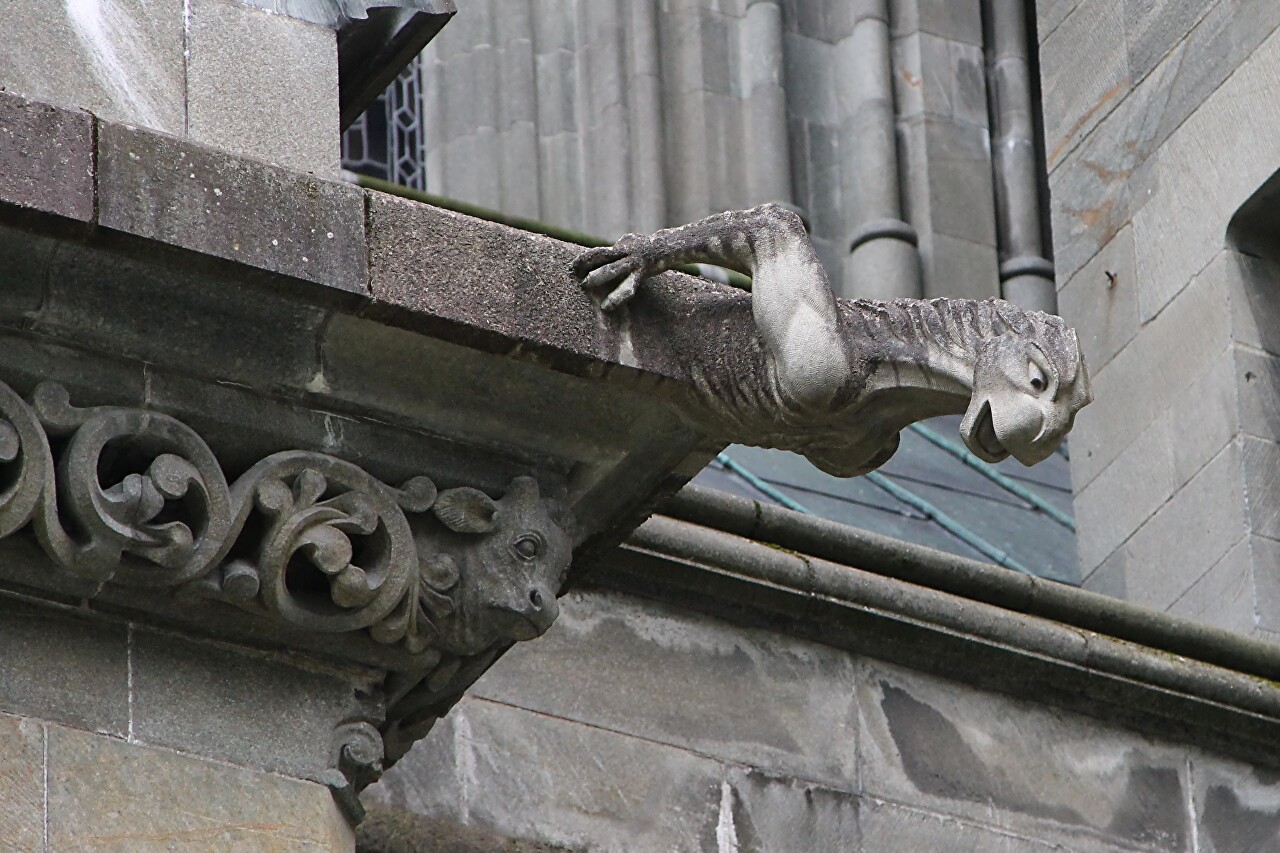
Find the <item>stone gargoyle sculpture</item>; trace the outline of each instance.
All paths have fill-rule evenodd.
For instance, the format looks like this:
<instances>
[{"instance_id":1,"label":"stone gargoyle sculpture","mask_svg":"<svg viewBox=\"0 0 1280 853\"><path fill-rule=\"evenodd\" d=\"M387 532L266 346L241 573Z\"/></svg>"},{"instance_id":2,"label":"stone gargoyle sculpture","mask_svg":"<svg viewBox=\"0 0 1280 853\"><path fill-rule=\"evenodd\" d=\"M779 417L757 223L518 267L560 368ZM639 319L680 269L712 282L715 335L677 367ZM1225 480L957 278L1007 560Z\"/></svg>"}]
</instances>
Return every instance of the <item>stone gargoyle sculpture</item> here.
<instances>
[{"instance_id":1,"label":"stone gargoyle sculpture","mask_svg":"<svg viewBox=\"0 0 1280 853\"><path fill-rule=\"evenodd\" d=\"M965 413L959 432L972 453L991 463L1012 456L1028 466L1048 457L1071 428L1077 412L1091 401L1090 383L1075 334L1059 317L1023 309L1002 300L903 299L886 302L836 299L800 218L778 204L767 204L750 210L729 212L648 236L627 234L611 246L585 250L573 266L585 289L604 293L601 308L611 312L633 299L644 279L681 264L709 263L747 274L754 280L750 295L710 288L695 298L688 323L671 329L666 343L687 366L702 404L688 414L709 433L733 442L797 451L826 472L843 477L862 475L884 464L897 449L900 431L911 423L934 416Z\"/></svg>"}]
</instances>

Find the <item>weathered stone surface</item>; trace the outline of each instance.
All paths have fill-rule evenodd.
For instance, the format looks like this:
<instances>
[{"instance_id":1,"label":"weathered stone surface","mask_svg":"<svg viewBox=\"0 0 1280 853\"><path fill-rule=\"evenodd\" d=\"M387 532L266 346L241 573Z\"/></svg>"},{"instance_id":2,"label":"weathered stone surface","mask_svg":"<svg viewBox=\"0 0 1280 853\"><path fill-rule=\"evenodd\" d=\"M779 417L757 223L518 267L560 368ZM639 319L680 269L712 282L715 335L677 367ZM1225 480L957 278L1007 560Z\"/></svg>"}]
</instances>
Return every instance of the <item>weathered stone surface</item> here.
<instances>
[{"instance_id":1,"label":"weathered stone surface","mask_svg":"<svg viewBox=\"0 0 1280 853\"><path fill-rule=\"evenodd\" d=\"M928 116L908 122L899 129L904 143L903 161L907 164L904 213L912 221L927 221L934 231L981 244L995 246L994 195L986 128Z\"/></svg>"},{"instance_id":2,"label":"weathered stone surface","mask_svg":"<svg viewBox=\"0 0 1280 853\"><path fill-rule=\"evenodd\" d=\"M1273 539L1280 539L1280 445L1272 438L1261 439L1250 436L1240 438L1241 459L1244 470L1244 485L1247 502L1249 526L1251 532Z\"/></svg>"},{"instance_id":3,"label":"weathered stone surface","mask_svg":"<svg viewBox=\"0 0 1280 853\"><path fill-rule=\"evenodd\" d=\"M93 119L89 114L31 101L11 93L0 91L0 201L88 222L94 217L94 162Z\"/></svg>"},{"instance_id":4,"label":"weathered stone surface","mask_svg":"<svg viewBox=\"0 0 1280 853\"><path fill-rule=\"evenodd\" d=\"M472 695L673 745L701 754L759 768L773 775L799 777L848 791L856 784L856 707L850 693L856 670L848 656L825 647L759 631L747 631L710 618L612 593L582 592L563 598L561 618L544 639L515 648L477 682ZM545 674L554 669L560 676L549 680ZM793 700L800 692L807 697L802 704Z\"/></svg>"},{"instance_id":5,"label":"weathered stone surface","mask_svg":"<svg viewBox=\"0 0 1280 853\"><path fill-rule=\"evenodd\" d=\"M49 267L49 284L43 308L33 325L36 331L83 346L209 378L231 381L259 389L286 390L291 393L306 387L318 371L317 342L327 311L274 293L264 275L235 266L175 249L151 245L143 253L136 243L125 241L108 245L64 244Z\"/></svg>"},{"instance_id":6,"label":"weathered stone surface","mask_svg":"<svg viewBox=\"0 0 1280 853\"><path fill-rule=\"evenodd\" d=\"M995 818L1002 830L1074 848L1091 840L1181 849L1189 837L1184 802L1183 762L1181 753L1137 735L1038 706L1002 699L996 711L991 695L880 664L869 664L858 691L863 730L859 741L863 794L985 823ZM875 824L864 817L864 842L878 835L866 831Z\"/></svg>"},{"instance_id":7,"label":"weathered stone surface","mask_svg":"<svg viewBox=\"0 0 1280 853\"><path fill-rule=\"evenodd\" d=\"M171 634L134 629L131 661L133 736L139 742L169 748L243 766L318 781L331 764L331 739L335 726L358 708L354 703L355 686L347 680L291 666L269 658L238 653L222 646L190 641Z\"/></svg>"},{"instance_id":8,"label":"weathered stone surface","mask_svg":"<svg viewBox=\"0 0 1280 853\"><path fill-rule=\"evenodd\" d=\"M1280 423L1280 357L1242 347L1233 347L1234 370L1227 379L1239 397L1239 427L1249 435L1271 440L1276 439L1276 425Z\"/></svg>"},{"instance_id":9,"label":"weathered stone surface","mask_svg":"<svg viewBox=\"0 0 1280 853\"><path fill-rule=\"evenodd\" d=\"M4 286L0 288L0 322L20 326L40 308L44 294L47 266L58 245L57 237L40 235L20 228L0 224L0 266L5 272Z\"/></svg>"},{"instance_id":10,"label":"weathered stone surface","mask_svg":"<svg viewBox=\"0 0 1280 853\"><path fill-rule=\"evenodd\" d=\"M1132 78L1140 81L1180 41L1190 32L1202 16L1214 5L1217 0L1124 0L1124 33L1128 48L1128 61Z\"/></svg>"},{"instance_id":11,"label":"weathered stone surface","mask_svg":"<svg viewBox=\"0 0 1280 853\"><path fill-rule=\"evenodd\" d=\"M34 605L4 596L0 601L0 645L6 650L4 666L0 673L0 706L4 711L25 714L72 726L124 736L129 722L127 643L126 626L71 615L68 610Z\"/></svg>"},{"instance_id":12,"label":"weathered stone surface","mask_svg":"<svg viewBox=\"0 0 1280 853\"><path fill-rule=\"evenodd\" d=\"M1079 4L1081 0L1037 0L1035 7L1037 18L1037 35L1039 40L1044 41Z\"/></svg>"},{"instance_id":13,"label":"weathered stone surface","mask_svg":"<svg viewBox=\"0 0 1280 853\"><path fill-rule=\"evenodd\" d=\"M1074 505L1078 532L1078 551L1082 574L1089 574L1168 500L1179 484L1175 482L1170 424L1166 418L1158 417L1123 453L1077 494Z\"/></svg>"},{"instance_id":14,"label":"weathered stone surface","mask_svg":"<svg viewBox=\"0 0 1280 853\"><path fill-rule=\"evenodd\" d=\"M1128 601L1162 610L1167 608L1246 534L1246 509L1240 449L1233 443L1225 448L1103 563L1101 571L1124 571Z\"/></svg>"},{"instance_id":15,"label":"weathered stone surface","mask_svg":"<svg viewBox=\"0 0 1280 853\"><path fill-rule=\"evenodd\" d=\"M75 342L60 342L45 336L18 331L0 330L0 368L3 372L3 381L27 399L41 382L56 382L66 388L79 405L140 405L144 402L145 384L144 369L140 363L123 359L105 358L71 345Z\"/></svg>"},{"instance_id":16,"label":"weathered stone surface","mask_svg":"<svg viewBox=\"0 0 1280 853\"><path fill-rule=\"evenodd\" d=\"M351 851L354 837L325 786L245 770L102 736L50 726L48 736L48 850L68 853L88 851L139 853L180 850L229 850L312 853Z\"/></svg>"},{"instance_id":17,"label":"weathered stone surface","mask_svg":"<svg viewBox=\"0 0 1280 853\"><path fill-rule=\"evenodd\" d=\"M982 44L982 28L980 8L977 4L947 0L908 0L892 4L893 35L897 36L920 31L951 40L977 46ZM858 3L835 3L836 7L846 14L858 8Z\"/></svg>"},{"instance_id":18,"label":"weathered stone surface","mask_svg":"<svg viewBox=\"0 0 1280 853\"><path fill-rule=\"evenodd\" d=\"M684 750L482 700L464 699L421 744L364 794L367 801L405 807L420 814L464 821L510 836L546 842L566 847L658 853L715 849L724 770L717 763Z\"/></svg>"},{"instance_id":19,"label":"weathered stone surface","mask_svg":"<svg viewBox=\"0 0 1280 853\"><path fill-rule=\"evenodd\" d=\"M715 840L717 847L703 849L779 851L793 850L838 852L859 850L859 801L853 794L828 789L791 778L780 778L752 769L734 769L722 784Z\"/></svg>"},{"instance_id":20,"label":"weathered stone surface","mask_svg":"<svg viewBox=\"0 0 1280 853\"><path fill-rule=\"evenodd\" d=\"M1179 598L1169 606L1168 612L1204 623L1246 634L1252 633L1257 626L1257 597L1255 593L1254 574L1255 557L1249 536L1238 543L1200 578Z\"/></svg>"},{"instance_id":21,"label":"weathered stone surface","mask_svg":"<svg viewBox=\"0 0 1280 853\"><path fill-rule=\"evenodd\" d=\"M91 3L49 4L8 3L5 8L5 31L22 37L12 37L0 58L0 87L44 101L82 108L108 120L134 123L173 134L184 133L184 58L183 54L184 0L157 0L140 3L135 0L100 0Z\"/></svg>"},{"instance_id":22,"label":"weathered stone surface","mask_svg":"<svg viewBox=\"0 0 1280 853\"><path fill-rule=\"evenodd\" d=\"M193 141L324 177L336 177L340 166L338 74L336 33L331 30L225 0L190 0L186 38L187 62L187 133Z\"/></svg>"},{"instance_id":23,"label":"weathered stone surface","mask_svg":"<svg viewBox=\"0 0 1280 853\"><path fill-rule=\"evenodd\" d=\"M1089 838L1073 839L1068 847L1013 833L1002 827L989 827L955 819L949 816L912 809L870 798L863 798L860 805L859 823L861 839L861 847L832 848L859 851L863 853L897 850L908 851L945 850L949 853L1048 853L1065 849L1082 853L1121 853L1135 848L1114 846Z\"/></svg>"},{"instance_id":24,"label":"weathered stone surface","mask_svg":"<svg viewBox=\"0 0 1280 853\"><path fill-rule=\"evenodd\" d=\"M1137 302L1138 283L1136 277L1132 229L1127 226L1078 272L1066 279L1058 294L1059 313L1077 333L1085 361L1094 376L1138 333Z\"/></svg>"},{"instance_id":25,"label":"weathered stone surface","mask_svg":"<svg viewBox=\"0 0 1280 853\"><path fill-rule=\"evenodd\" d=\"M1080 412L1072 437L1072 479L1075 490L1081 490L1169 406L1170 402L1224 352L1230 340L1230 310L1225 297L1225 288L1217 275L1208 274L1199 276L1173 304L1092 376L1095 402ZM1161 364L1161 370L1151 370L1152 364Z\"/></svg>"},{"instance_id":26,"label":"weathered stone surface","mask_svg":"<svg viewBox=\"0 0 1280 853\"><path fill-rule=\"evenodd\" d=\"M1280 773L1246 766L1214 757L1193 754L1192 763L1195 782L1194 805L1199 831L1196 848L1203 853L1234 853L1238 851L1267 851L1276 849L1280 833Z\"/></svg>"},{"instance_id":27,"label":"weathered stone surface","mask_svg":"<svg viewBox=\"0 0 1280 853\"><path fill-rule=\"evenodd\" d=\"M982 300L1000 297L997 251L993 245L978 243L938 233L922 235L920 250L926 297L941 296Z\"/></svg>"},{"instance_id":28,"label":"weathered stone surface","mask_svg":"<svg viewBox=\"0 0 1280 853\"><path fill-rule=\"evenodd\" d=\"M922 32L897 39L893 44L895 104L898 121L924 113L982 127L988 125L987 100L983 52L980 46L955 41ZM953 4L957 9L968 4Z\"/></svg>"},{"instance_id":29,"label":"weathered stone surface","mask_svg":"<svg viewBox=\"0 0 1280 853\"><path fill-rule=\"evenodd\" d=\"M1274 323L1274 318L1280 315L1280 287L1275 286L1280 280L1280 266L1264 258L1246 255L1228 249L1220 253L1209 267L1209 274L1221 277L1225 281L1232 312L1232 335L1235 341L1280 356L1280 324Z\"/></svg>"},{"instance_id":30,"label":"weathered stone surface","mask_svg":"<svg viewBox=\"0 0 1280 853\"><path fill-rule=\"evenodd\" d=\"M1230 347L1214 358L1204 372L1189 386L1178 393L1163 417L1168 423L1173 459L1174 484L1179 487L1186 483L1230 441L1235 437L1240 428L1240 409L1237 404L1239 366L1236 359L1238 348Z\"/></svg>"},{"instance_id":31,"label":"weathered stone surface","mask_svg":"<svg viewBox=\"0 0 1280 853\"><path fill-rule=\"evenodd\" d=\"M495 853L567 853L567 848L503 837L479 828L452 821L426 817L398 808L370 804L363 819L356 829L356 853Z\"/></svg>"},{"instance_id":32,"label":"weathered stone surface","mask_svg":"<svg viewBox=\"0 0 1280 853\"><path fill-rule=\"evenodd\" d=\"M347 183L324 180L146 131L102 122L98 138L99 220L103 226L271 271L362 294L367 288L363 192Z\"/></svg>"},{"instance_id":33,"label":"weathered stone surface","mask_svg":"<svg viewBox=\"0 0 1280 853\"><path fill-rule=\"evenodd\" d=\"M1280 630L1280 575L1272 569L1280 563L1280 541L1252 535L1249 545L1252 553L1253 567L1253 592L1256 597L1256 627L1254 633L1261 638L1275 641L1280 638L1276 635Z\"/></svg>"},{"instance_id":34,"label":"weathered stone surface","mask_svg":"<svg viewBox=\"0 0 1280 853\"><path fill-rule=\"evenodd\" d=\"M0 714L0 804L0 849L9 853L21 853L43 849L45 810L45 777L44 768L45 726L35 720Z\"/></svg>"},{"instance_id":35,"label":"weathered stone surface","mask_svg":"<svg viewBox=\"0 0 1280 853\"><path fill-rule=\"evenodd\" d=\"M1044 39L1041 45L1041 66L1047 73L1043 75L1043 104L1047 158L1051 168L1111 110L1116 106L1130 85L1124 40L1123 6L1110 0L1082 0L1074 12Z\"/></svg>"}]
</instances>

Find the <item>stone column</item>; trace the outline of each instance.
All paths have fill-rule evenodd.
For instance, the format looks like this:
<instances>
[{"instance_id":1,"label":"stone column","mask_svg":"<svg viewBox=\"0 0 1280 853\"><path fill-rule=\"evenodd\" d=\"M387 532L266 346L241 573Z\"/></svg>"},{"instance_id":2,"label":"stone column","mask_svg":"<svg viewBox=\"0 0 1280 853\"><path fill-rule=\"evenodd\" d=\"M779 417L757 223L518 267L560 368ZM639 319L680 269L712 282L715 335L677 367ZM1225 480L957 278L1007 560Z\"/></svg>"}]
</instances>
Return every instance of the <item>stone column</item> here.
<instances>
[{"instance_id":1,"label":"stone column","mask_svg":"<svg viewBox=\"0 0 1280 853\"><path fill-rule=\"evenodd\" d=\"M792 205L790 150L787 129L782 10L777 2L761 0L748 7L740 28L741 59L740 72L743 103L744 146L748 201L752 205L772 201Z\"/></svg>"},{"instance_id":2,"label":"stone column","mask_svg":"<svg viewBox=\"0 0 1280 853\"><path fill-rule=\"evenodd\" d=\"M840 296L880 299L921 296L921 283L916 231L902 219L888 9L887 0L863 0L855 5L853 30L835 47L839 81L838 104L845 133L843 171L851 191L847 198L849 249Z\"/></svg>"},{"instance_id":3,"label":"stone column","mask_svg":"<svg viewBox=\"0 0 1280 853\"><path fill-rule=\"evenodd\" d=\"M1042 238L1041 204L1032 98L1026 5L1022 0L986 0L983 9L987 35L986 58L992 129L992 152L1002 296L1022 307L1056 313L1057 305L1053 265L1046 259Z\"/></svg>"}]
</instances>

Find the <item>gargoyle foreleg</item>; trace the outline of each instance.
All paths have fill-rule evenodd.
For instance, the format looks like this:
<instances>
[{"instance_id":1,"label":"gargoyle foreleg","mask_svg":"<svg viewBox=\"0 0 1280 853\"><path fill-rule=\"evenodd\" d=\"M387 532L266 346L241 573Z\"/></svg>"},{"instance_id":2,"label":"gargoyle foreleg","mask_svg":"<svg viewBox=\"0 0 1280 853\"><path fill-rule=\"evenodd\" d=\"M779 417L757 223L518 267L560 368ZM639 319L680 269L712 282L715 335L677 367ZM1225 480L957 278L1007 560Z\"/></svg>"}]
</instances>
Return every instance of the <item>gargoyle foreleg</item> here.
<instances>
[{"instance_id":1,"label":"gargoyle foreleg","mask_svg":"<svg viewBox=\"0 0 1280 853\"><path fill-rule=\"evenodd\" d=\"M750 210L725 212L681 227L661 230L650 236L627 234L612 246L585 250L574 263L574 270L586 288L614 287L601 304L608 311L630 300L643 279L684 263L709 263L752 275L752 310L755 324L772 359L781 390L799 405L821 407L832 400L851 369L840 338L836 303L825 274L799 217L778 204L766 204Z\"/></svg>"}]
</instances>

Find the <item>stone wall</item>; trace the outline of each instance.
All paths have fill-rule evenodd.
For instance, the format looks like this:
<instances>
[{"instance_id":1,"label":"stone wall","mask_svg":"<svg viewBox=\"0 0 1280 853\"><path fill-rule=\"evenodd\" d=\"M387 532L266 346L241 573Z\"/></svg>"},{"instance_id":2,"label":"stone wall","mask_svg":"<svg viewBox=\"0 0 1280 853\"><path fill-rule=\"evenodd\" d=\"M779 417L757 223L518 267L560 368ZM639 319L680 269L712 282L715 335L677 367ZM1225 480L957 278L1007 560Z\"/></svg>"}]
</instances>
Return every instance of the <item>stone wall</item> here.
<instances>
[{"instance_id":1,"label":"stone wall","mask_svg":"<svg viewBox=\"0 0 1280 853\"><path fill-rule=\"evenodd\" d=\"M236 153L319 175L336 176L339 162L337 36L333 30L227 0L88 0L72 3L9 3L0 12L4 32L17 33L0 56L0 88L52 103L85 109L109 120L139 125Z\"/></svg>"},{"instance_id":2,"label":"stone wall","mask_svg":"<svg viewBox=\"0 0 1280 853\"><path fill-rule=\"evenodd\" d=\"M515 3L473 0L425 52L427 181L434 193L606 237L688 222L719 211L778 200L801 211L832 279L845 296L869 295L874 283L843 285L851 238L866 221L905 217L918 233L925 295L982 298L1000 295L981 2L977 0L896 0L888 4L796 0L543 0ZM888 14L885 92L874 91L863 38L853 33L860 20ZM885 108L889 136L897 132L897 154L868 158L863 123ZM872 181L891 172L891 212L864 211Z\"/></svg>"},{"instance_id":3,"label":"stone wall","mask_svg":"<svg viewBox=\"0 0 1280 853\"><path fill-rule=\"evenodd\" d=\"M347 712L359 679L349 672L300 666L283 656L259 654L75 609L38 604L8 594L0 597L0 639L6 652L0 687L0 846L14 851L351 850L352 830L322 780L330 765L332 728ZM8 564L24 557L9 548L4 556Z\"/></svg>"},{"instance_id":4,"label":"stone wall","mask_svg":"<svg viewBox=\"0 0 1280 853\"><path fill-rule=\"evenodd\" d=\"M1214 851L1267 850L1280 834L1280 775L1260 764L1243 763L1185 741L1148 735L1052 706L1052 690L1033 702L794 637L768 627L744 627L677 606L597 588L566 596L560 621L544 639L515 650L488 672L439 728L365 795L368 800L578 850L627 851L981 851Z\"/></svg>"},{"instance_id":5,"label":"stone wall","mask_svg":"<svg viewBox=\"0 0 1280 853\"><path fill-rule=\"evenodd\" d=\"M1232 0L1169 3L1058 0L1038 3L1046 133L1061 314L1077 329L1094 378L1095 402L1080 415L1071 443L1080 557L1086 587L1258 636L1280 637L1280 600L1275 579L1280 532L1275 526L1277 437L1274 398L1277 371L1275 267L1237 250L1229 227L1238 210L1280 167L1280 115L1269 95L1280 79L1280 5Z\"/></svg>"}]
</instances>

